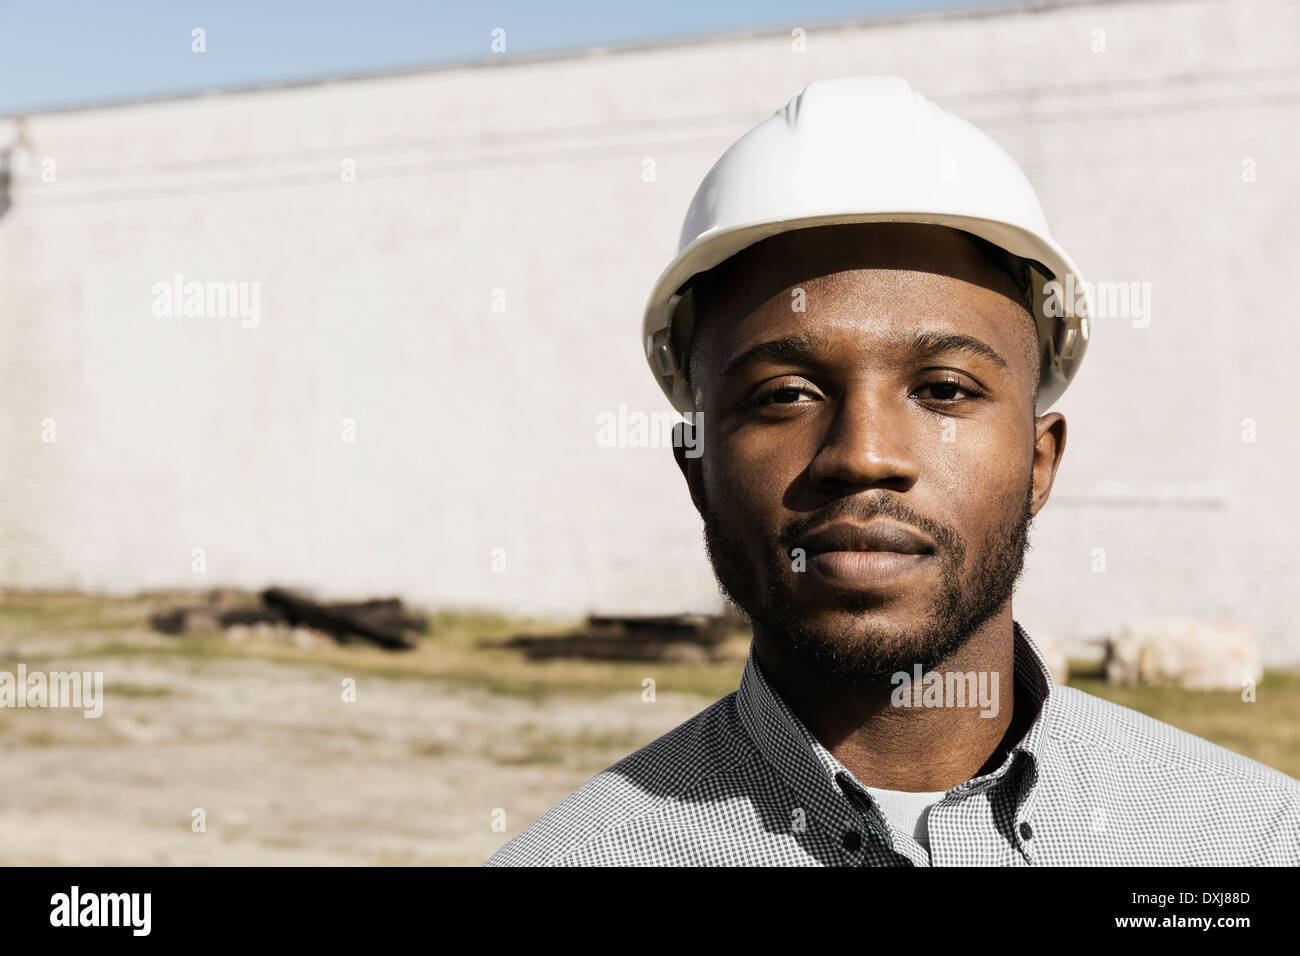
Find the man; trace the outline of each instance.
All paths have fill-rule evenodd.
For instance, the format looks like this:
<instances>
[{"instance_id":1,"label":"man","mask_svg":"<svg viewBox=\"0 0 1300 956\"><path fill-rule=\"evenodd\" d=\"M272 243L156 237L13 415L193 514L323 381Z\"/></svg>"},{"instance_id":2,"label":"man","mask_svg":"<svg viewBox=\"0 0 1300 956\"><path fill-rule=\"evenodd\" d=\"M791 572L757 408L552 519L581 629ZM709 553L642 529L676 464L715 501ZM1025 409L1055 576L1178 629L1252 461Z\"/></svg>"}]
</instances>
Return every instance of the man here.
<instances>
[{"instance_id":1,"label":"man","mask_svg":"<svg viewBox=\"0 0 1300 956\"><path fill-rule=\"evenodd\" d=\"M1070 258L1052 241L1027 181L993 142L891 78L820 80L731 148L707 176L687 216L680 252L651 295L643 336L653 372L703 440L698 458L675 448L721 589L753 622L754 640L739 690L593 779L496 853L490 865L915 865L1300 864L1300 782L1123 707L1053 683L1041 654L1011 612L1031 519L1046 505L1065 447L1066 419L1043 411L1073 378L1089 335L1085 298L1070 302L1070 288L1085 288Z\"/></svg>"}]
</instances>

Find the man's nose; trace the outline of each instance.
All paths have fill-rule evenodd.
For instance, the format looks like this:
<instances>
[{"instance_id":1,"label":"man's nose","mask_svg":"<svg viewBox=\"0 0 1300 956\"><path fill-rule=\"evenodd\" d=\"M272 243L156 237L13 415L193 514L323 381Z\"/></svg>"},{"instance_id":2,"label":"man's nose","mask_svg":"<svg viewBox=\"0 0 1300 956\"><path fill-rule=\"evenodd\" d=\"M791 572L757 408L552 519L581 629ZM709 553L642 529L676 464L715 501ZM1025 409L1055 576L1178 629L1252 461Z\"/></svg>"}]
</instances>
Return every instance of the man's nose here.
<instances>
[{"instance_id":1,"label":"man's nose","mask_svg":"<svg viewBox=\"0 0 1300 956\"><path fill-rule=\"evenodd\" d=\"M908 491L919 478L919 463L914 451L914 437L909 419L909 409L876 396L848 395L838 410L820 449L810 465L809 480L815 488L831 492L879 487L900 492Z\"/></svg>"}]
</instances>

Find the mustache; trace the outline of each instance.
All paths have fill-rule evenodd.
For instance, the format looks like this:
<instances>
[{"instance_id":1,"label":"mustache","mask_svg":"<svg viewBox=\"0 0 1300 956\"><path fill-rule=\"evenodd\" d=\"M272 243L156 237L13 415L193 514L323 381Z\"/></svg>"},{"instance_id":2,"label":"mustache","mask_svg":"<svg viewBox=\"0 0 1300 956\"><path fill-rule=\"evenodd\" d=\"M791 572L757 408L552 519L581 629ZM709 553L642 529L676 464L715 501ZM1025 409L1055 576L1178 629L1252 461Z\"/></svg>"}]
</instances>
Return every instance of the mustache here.
<instances>
[{"instance_id":1,"label":"mustache","mask_svg":"<svg viewBox=\"0 0 1300 956\"><path fill-rule=\"evenodd\" d=\"M905 505L895 496L887 492L880 491L842 498L792 521L780 532L778 540L787 553L802 542L811 531L833 520L849 518L865 523L876 517L889 518L925 532L935 541L941 550L956 551L959 555L964 551L960 536L949 527L924 516Z\"/></svg>"}]
</instances>

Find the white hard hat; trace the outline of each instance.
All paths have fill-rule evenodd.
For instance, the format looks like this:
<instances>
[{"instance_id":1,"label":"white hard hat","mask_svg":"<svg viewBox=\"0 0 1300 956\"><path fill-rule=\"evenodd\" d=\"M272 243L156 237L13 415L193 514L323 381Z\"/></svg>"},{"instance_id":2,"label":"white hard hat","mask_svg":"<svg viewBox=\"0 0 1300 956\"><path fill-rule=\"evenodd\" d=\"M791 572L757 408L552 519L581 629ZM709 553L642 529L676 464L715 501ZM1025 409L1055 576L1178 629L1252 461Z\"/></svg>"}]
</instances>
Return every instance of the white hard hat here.
<instances>
[{"instance_id":1,"label":"white hard hat","mask_svg":"<svg viewBox=\"0 0 1300 956\"><path fill-rule=\"evenodd\" d=\"M1027 263L1042 360L1037 410L1040 414L1064 392L1086 351L1091 313L1088 287L1068 254L1053 240L1033 188L1013 160L983 132L920 96L900 77L847 77L813 81L783 108L745 134L722 155L700 184L685 217L677 255L659 277L646 307L642 337L650 367L675 408L684 414L695 409L682 372L694 322L687 281L766 237L796 229L840 223L901 222L938 224L974 234ZM1054 279L1062 285L1049 296L1042 287Z\"/></svg>"}]
</instances>

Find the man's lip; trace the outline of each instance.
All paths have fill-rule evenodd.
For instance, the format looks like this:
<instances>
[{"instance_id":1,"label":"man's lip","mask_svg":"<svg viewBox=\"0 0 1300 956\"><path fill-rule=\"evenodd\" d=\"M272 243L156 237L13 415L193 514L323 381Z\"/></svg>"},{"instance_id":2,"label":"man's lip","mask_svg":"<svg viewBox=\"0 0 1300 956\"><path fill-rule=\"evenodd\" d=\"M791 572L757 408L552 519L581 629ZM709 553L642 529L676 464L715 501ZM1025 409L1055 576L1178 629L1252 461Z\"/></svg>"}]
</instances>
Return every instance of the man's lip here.
<instances>
[{"instance_id":1,"label":"man's lip","mask_svg":"<svg viewBox=\"0 0 1300 956\"><path fill-rule=\"evenodd\" d=\"M935 549L933 541L907 526L887 521L876 520L866 524L847 522L836 522L820 527L806 536L803 543L806 552L810 555L832 552L890 552L902 554L932 554Z\"/></svg>"}]
</instances>

